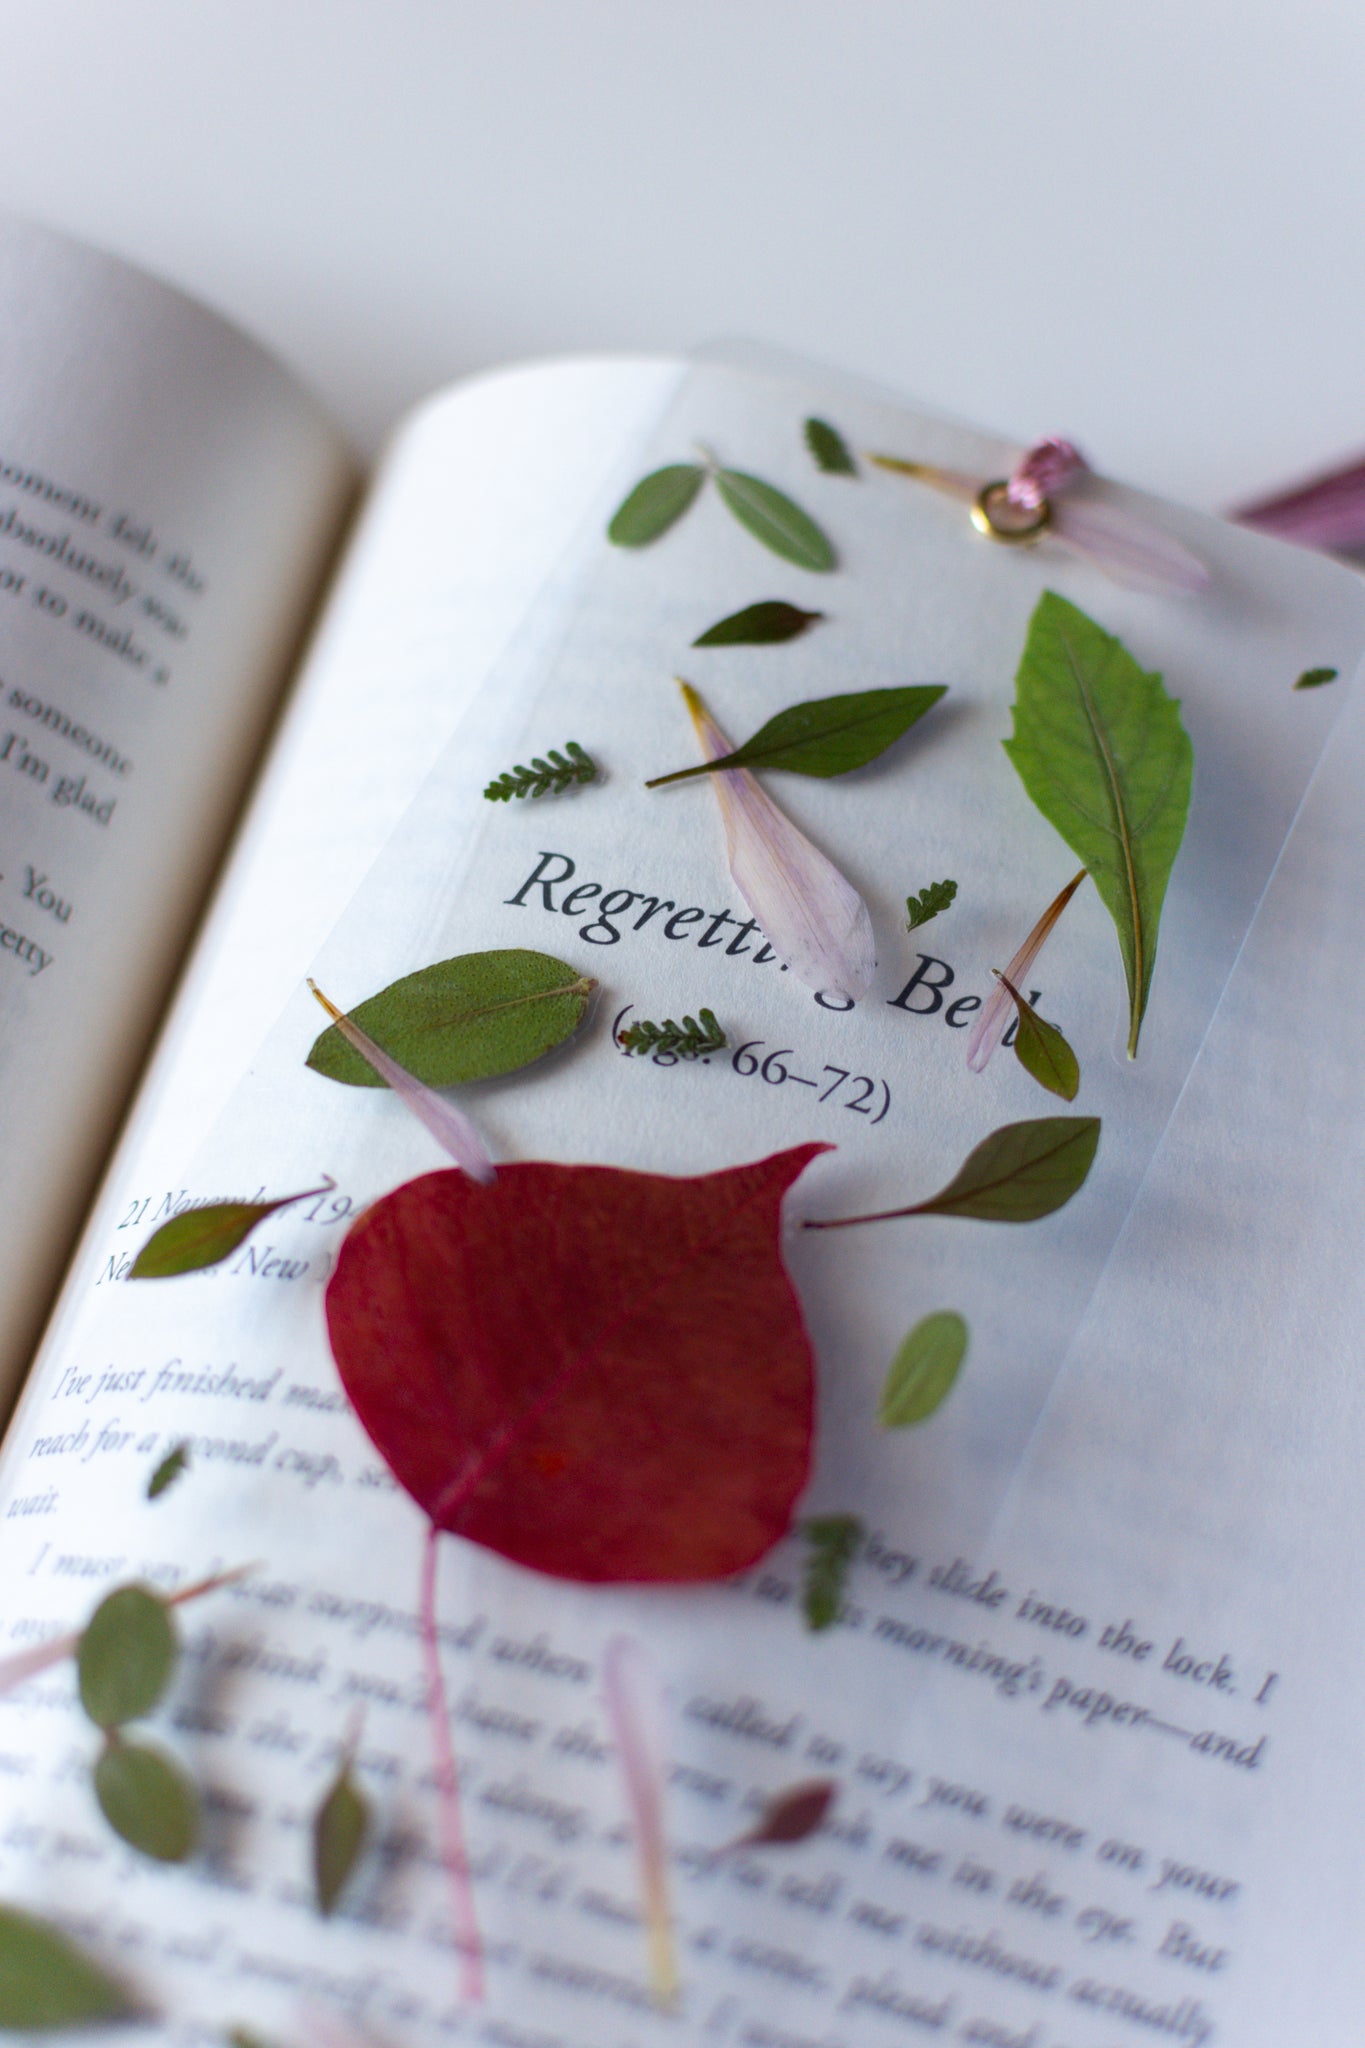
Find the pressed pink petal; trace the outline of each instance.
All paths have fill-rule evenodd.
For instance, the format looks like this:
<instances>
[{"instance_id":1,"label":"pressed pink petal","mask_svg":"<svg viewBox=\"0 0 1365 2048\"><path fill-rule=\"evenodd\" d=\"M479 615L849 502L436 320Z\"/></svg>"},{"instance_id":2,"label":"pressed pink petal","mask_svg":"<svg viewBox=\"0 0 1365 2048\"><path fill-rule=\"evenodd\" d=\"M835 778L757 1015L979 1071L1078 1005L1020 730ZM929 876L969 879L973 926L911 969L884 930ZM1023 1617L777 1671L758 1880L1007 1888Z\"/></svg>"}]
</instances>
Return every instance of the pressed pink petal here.
<instances>
[{"instance_id":1,"label":"pressed pink petal","mask_svg":"<svg viewBox=\"0 0 1365 2048\"><path fill-rule=\"evenodd\" d=\"M1314 476L1302 485L1240 507L1230 515L1239 522L1304 546L1347 552L1365 547L1365 462L1358 459L1349 464Z\"/></svg>"},{"instance_id":2,"label":"pressed pink petal","mask_svg":"<svg viewBox=\"0 0 1365 2048\"><path fill-rule=\"evenodd\" d=\"M1084 458L1071 442L1056 436L1044 438L1024 452L1007 482L1006 495L1011 503L1025 510L1033 511L1065 489L1090 468Z\"/></svg>"},{"instance_id":3,"label":"pressed pink petal","mask_svg":"<svg viewBox=\"0 0 1365 2048\"><path fill-rule=\"evenodd\" d=\"M774 950L804 984L820 992L839 992L856 1000L870 989L876 964L875 945L869 913L859 894L834 866L786 817L748 769L729 769L710 776L719 803L733 882ZM733 750L697 694L684 682L683 689L705 759L714 760Z\"/></svg>"},{"instance_id":4,"label":"pressed pink petal","mask_svg":"<svg viewBox=\"0 0 1365 2048\"><path fill-rule=\"evenodd\" d=\"M450 1156L474 1181L487 1185L495 1179L495 1168L480 1136L468 1117L440 1094L420 1081L389 1055L358 1025L328 1000L310 979L309 987L331 1017L339 1032L379 1075Z\"/></svg>"},{"instance_id":5,"label":"pressed pink petal","mask_svg":"<svg viewBox=\"0 0 1365 2048\"><path fill-rule=\"evenodd\" d=\"M42 1644L0 1660L0 1695L8 1691L75 1654L81 1641L80 1631L53 1638Z\"/></svg>"},{"instance_id":6,"label":"pressed pink petal","mask_svg":"<svg viewBox=\"0 0 1365 2048\"><path fill-rule=\"evenodd\" d=\"M974 1072L983 1071L1001 1040L1015 1011L1014 1000L1005 985L1007 981L1022 989L1025 978L1070 899L1087 875L1083 868L1051 903L1014 956L985 1002L968 1041L966 1056L969 1069Z\"/></svg>"},{"instance_id":7,"label":"pressed pink petal","mask_svg":"<svg viewBox=\"0 0 1365 2048\"><path fill-rule=\"evenodd\" d=\"M1179 542L1153 522L1118 508L1068 496L1055 503L1048 531L1055 540L1123 586L1157 594L1192 594L1204 590L1211 580L1206 566Z\"/></svg>"},{"instance_id":8,"label":"pressed pink petal","mask_svg":"<svg viewBox=\"0 0 1365 2048\"><path fill-rule=\"evenodd\" d=\"M652 1660L637 1639L619 1634L609 1641L603 1660L604 1699L624 1777L640 1861L646 1925L649 1933L652 1978L658 2001L667 2009L674 2004L679 1984L671 1930L664 1809L664 1792L667 1770L662 1688Z\"/></svg>"}]
</instances>

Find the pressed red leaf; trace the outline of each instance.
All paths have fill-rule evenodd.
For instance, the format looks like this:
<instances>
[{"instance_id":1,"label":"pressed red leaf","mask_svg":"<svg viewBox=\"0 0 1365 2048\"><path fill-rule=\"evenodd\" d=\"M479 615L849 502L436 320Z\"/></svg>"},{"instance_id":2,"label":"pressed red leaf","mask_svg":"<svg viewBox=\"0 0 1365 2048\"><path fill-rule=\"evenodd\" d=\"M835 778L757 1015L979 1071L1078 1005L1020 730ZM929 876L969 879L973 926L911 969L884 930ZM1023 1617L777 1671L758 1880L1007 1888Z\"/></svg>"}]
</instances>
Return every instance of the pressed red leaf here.
<instances>
[{"instance_id":1,"label":"pressed red leaf","mask_svg":"<svg viewBox=\"0 0 1365 2048\"><path fill-rule=\"evenodd\" d=\"M779 1256L782 1195L824 1145L807 1144L754 1163L690 1179L598 1167L514 1162L488 1187L450 1170L408 1182L365 1212L350 1230L326 1293L330 1341L349 1400L392 1472L437 1526L550 1575L582 1581L696 1581L732 1574L754 1562L785 1533L809 1472L814 1406L813 1361L797 1298Z\"/></svg>"},{"instance_id":2,"label":"pressed red leaf","mask_svg":"<svg viewBox=\"0 0 1365 2048\"><path fill-rule=\"evenodd\" d=\"M754 1827L730 1845L735 1849L791 1845L801 1842L816 1832L825 1819L838 1791L837 1780L821 1779L802 1782L777 1792L768 1799Z\"/></svg>"}]
</instances>

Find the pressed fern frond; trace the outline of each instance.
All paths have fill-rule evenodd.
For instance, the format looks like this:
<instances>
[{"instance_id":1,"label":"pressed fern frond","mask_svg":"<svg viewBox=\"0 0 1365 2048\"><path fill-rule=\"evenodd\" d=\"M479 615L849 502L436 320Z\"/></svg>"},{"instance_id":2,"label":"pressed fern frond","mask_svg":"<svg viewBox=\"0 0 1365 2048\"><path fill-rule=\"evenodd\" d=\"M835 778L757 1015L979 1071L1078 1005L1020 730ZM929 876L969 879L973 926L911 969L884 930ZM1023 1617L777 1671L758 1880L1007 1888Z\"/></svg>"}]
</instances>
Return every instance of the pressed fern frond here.
<instances>
[{"instance_id":1,"label":"pressed fern frond","mask_svg":"<svg viewBox=\"0 0 1365 2048\"><path fill-rule=\"evenodd\" d=\"M570 787L591 784L600 772L593 760L576 741L567 741L564 751L550 750L547 757L532 757L530 765L519 764L495 778L484 789L484 798L494 801L541 797L547 794L559 795Z\"/></svg>"},{"instance_id":2,"label":"pressed fern frond","mask_svg":"<svg viewBox=\"0 0 1365 2048\"><path fill-rule=\"evenodd\" d=\"M658 1023L644 1019L619 1033L619 1042L628 1052L673 1054L682 1059L691 1059L721 1051L727 1044L726 1035L712 1011L702 1006L699 1019L686 1015L681 1024L670 1018Z\"/></svg>"}]
</instances>

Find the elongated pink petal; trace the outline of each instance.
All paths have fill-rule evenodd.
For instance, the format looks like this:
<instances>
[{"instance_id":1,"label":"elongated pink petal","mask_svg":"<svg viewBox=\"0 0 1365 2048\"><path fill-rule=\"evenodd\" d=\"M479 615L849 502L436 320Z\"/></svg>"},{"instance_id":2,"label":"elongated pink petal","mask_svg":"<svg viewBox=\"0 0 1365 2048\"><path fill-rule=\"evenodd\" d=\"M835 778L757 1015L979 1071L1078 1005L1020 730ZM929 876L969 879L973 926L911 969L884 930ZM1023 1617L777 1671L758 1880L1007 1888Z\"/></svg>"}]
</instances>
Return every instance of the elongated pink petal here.
<instances>
[{"instance_id":1,"label":"elongated pink petal","mask_svg":"<svg viewBox=\"0 0 1365 2048\"><path fill-rule=\"evenodd\" d=\"M1061 545L1098 568L1122 586L1158 594L1194 594L1207 588L1210 578L1206 566L1182 544L1152 522L1116 507L1068 496L1055 501L1048 533Z\"/></svg>"},{"instance_id":2,"label":"elongated pink petal","mask_svg":"<svg viewBox=\"0 0 1365 2048\"><path fill-rule=\"evenodd\" d=\"M1315 476L1297 487L1237 508L1229 515L1239 522L1301 545L1327 550L1352 551L1365 547L1365 461L1357 459L1349 464Z\"/></svg>"},{"instance_id":3,"label":"elongated pink petal","mask_svg":"<svg viewBox=\"0 0 1365 2048\"><path fill-rule=\"evenodd\" d=\"M1006 981L1023 990L1024 980L1065 907L1088 873L1083 868L1051 903L1014 956L985 1002L968 1041L966 1056L969 1069L974 1072L983 1071L1001 1040L1015 1011L1014 1000L1005 985Z\"/></svg>"},{"instance_id":4,"label":"elongated pink petal","mask_svg":"<svg viewBox=\"0 0 1365 2048\"><path fill-rule=\"evenodd\" d=\"M75 1654L81 1641L80 1631L50 1639L44 1643L0 1660L0 1695L8 1691Z\"/></svg>"},{"instance_id":5,"label":"elongated pink petal","mask_svg":"<svg viewBox=\"0 0 1365 2048\"><path fill-rule=\"evenodd\" d=\"M876 962L870 915L859 894L834 866L786 817L748 769L729 769L710 776L720 808L733 883L773 948L802 983L820 992L839 992L856 1000L870 989ZM732 751L731 744L689 685L682 685L704 757L712 761Z\"/></svg>"},{"instance_id":6,"label":"elongated pink petal","mask_svg":"<svg viewBox=\"0 0 1365 2048\"><path fill-rule=\"evenodd\" d=\"M1067 488L1080 476L1088 472L1089 465L1071 442L1051 435L1034 444L1022 456L1007 481L1006 494L1011 503L1031 512Z\"/></svg>"},{"instance_id":7,"label":"elongated pink petal","mask_svg":"<svg viewBox=\"0 0 1365 2048\"><path fill-rule=\"evenodd\" d=\"M310 979L309 986L342 1035L386 1083L454 1161L474 1180L487 1186L495 1177L495 1168L476 1128L464 1113L401 1066L349 1017L335 1007Z\"/></svg>"},{"instance_id":8,"label":"elongated pink petal","mask_svg":"<svg viewBox=\"0 0 1365 2048\"><path fill-rule=\"evenodd\" d=\"M660 2005L672 2008L678 1992L678 1975L671 1930L664 1805L667 1766L662 1689L653 1661L637 1639L619 1634L609 1641L603 1660L604 1700L623 1771L640 1860L643 1898L650 1945L652 1981Z\"/></svg>"}]
</instances>

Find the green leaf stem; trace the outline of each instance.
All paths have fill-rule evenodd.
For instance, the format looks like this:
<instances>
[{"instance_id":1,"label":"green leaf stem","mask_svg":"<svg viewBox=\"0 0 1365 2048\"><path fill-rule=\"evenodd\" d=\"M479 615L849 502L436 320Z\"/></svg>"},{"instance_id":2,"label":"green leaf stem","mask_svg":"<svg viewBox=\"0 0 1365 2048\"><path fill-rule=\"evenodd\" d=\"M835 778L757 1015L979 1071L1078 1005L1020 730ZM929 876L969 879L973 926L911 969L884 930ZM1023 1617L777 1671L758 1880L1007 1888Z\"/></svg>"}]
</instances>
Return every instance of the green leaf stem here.
<instances>
[{"instance_id":1,"label":"green leaf stem","mask_svg":"<svg viewBox=\"0 0 1365 2048\"><path fill-rule=\"evenodd\" d=\"M778 644L788 642L808 631L811 626L825 617L822 612L805 610L781 600L768 600L755 603L723 618L700 635L692 644L699 648L736 645Z\"/></svg>"},{"instance_id":2,"label":"green leaf stem","mask_svg":"<svg viewBox=\"0 0 1365 2048\"><path fill-rule=\"evenodd\" d=\"M804 435L807 446L818 468L826 474L857 475L857 465L842 436L828 421L811 416L804 421Z\"/></svg>"},{"instance_id":3,"label":"green leaf stem","mask_svg":"<svg viewBox=\"0 0 1365 2048\"><path fill-rule=\"evenodd\" d=\"M1143 671L1119 641L1071 603L1047 591L1035 607L1017 677L1013 736L1003 744L1030 797L1088 869L1117 929L1129 994L1128 1056L1134 1057L1151 984L1162 904L1188 816L1194 752L1180 719L1178 703L1166 693L1160 675Z\"/></svg>"},{"instance_id":4,"label":"green leaf stem","mask_svg":"<svg viewBox=\"0 0 1365 2048\"><path fill-rule=\"evenodd\" d=\"M352 1760L348 1755L314 1814L312 1833L314 1883L318 1912L325 1918L331 1914L361 1854L370 1825L370 1806L353 1778Z\"/></svg>"},{"instance_id":5,"label":"green leaf stem","mask_svg":"<svg viewBox=\"0 0 1365 2048\"><path fill-rule=\"evenodd\" d=\"M1014 1044L1016 1057L1025 1070L1048 1091L1069 1102L1074 1100L1079 1088L1080 1074L1076 1055L1060 1030L1040 1017L1032 1005L1003 974L1001 980L1016 1004L1018 1023Z\"/></svg>"},{"instance_id":6,"label":"green leaf stem","mask_svg":"<svg viewBox=\"0 0 1365 2048\"><path fill-rule=\"evenodd\" d=\"M635 548L649 544L661 536L689 509L706 478L707 468L698 464L668 465L647 475L631 491L616 512L607 529L609 540L619 546Z\"/></svg>"},{"instance_id":7,"label":"green leaf stem","mask_svg":"<svg viewBox=\"0 0 1365 2048\"><path fill-rule=\"evenodd\" d=\"M596 780L599 772L596 763L576 741L569 740L563 752L552 748L546 757L533 756L530 765L519 764L490 781L483 793L486 800L537 799L546 795L560 795L572 787L587 786Z\"/></svg>"},{"instance_id":8,"label":"green leaf stem","mask_svg":"<svg viewBox=\"0 0 1365 2048\"><path fill-rule=\"evenodd\" d=\"M1011 1123L994 1131L973 1150L950 1183L926 1201L895 1209L847 1218L805 1221L805 1229L829 1229L910 1216L929 1215L958 1216L993 1222L1022 1223L1045 1217L1069 1202L1088 1176L1098 1145L1102 1121L1093 1117L1055 1117Z\"/></svg>"},{"instance_id":9,"label":"green leaf stem","mask_svg":"<svg viewBox=\"0 0 1365 2048\"><path fill-rule=\"evenodd\" d=\"M441 1088L500 1076L531 1064L568 1038L582 1022L596 982L552 955L519 948L463 954L409 974L353 1008L348 1014L381 1048L427 1086ZM332 1024L319 1035L308 1056L307 1066L327 1078L350 1086L381 1087L387 1085Z\"/></svg>"},{"instance_id":10,"label":"green leaf stem","mask_svg":"<svg viewBox=\"0 0 1365 2048\"><path fill-rule=\"evenodd\" d=\"M836 566L835 551L825 534L801 508L775 487L750 474L726 468L716 468L715 479L720 496L735 518L770 551L804 569L819 572L831 572Z\"/></svg>"},{"instance_id":11,"label":"green leaf stem","mask_svg":"<svg viewBox=\"0 0 1365 2048\"><path fill-rule=\"evenodd\" d=\"M91 1960L54 1926L22 1910L0 1905L0 2030L54 2030L131 2017L134 2007L125 1987Z\"/></svg>"},{"instance_id":12,"label":"green leaf stem","mask_svg":"<svg viewBox=\"0 0 1365 2048\"><path fill-rule=\"evenodd\" d=\"M900 1428L924 1423L942 1406L956 1380L968 1347L968 1326L960 1314L945 1309L926 1316L904 1338L889 1369L880 1398L878 1421L885 1428Z\"/></svg>"},{"instance_id":13,"label":"green leaf stem","mask_svg":"<svg viewBox=\"0 0 1365 2048\"><path fill-rule=\"evenodd\" d=\"M94 1790L103 1814L116 1833L138 1851L155 1860L173 1864L185 1861L193 1851L199 1835L199 1811L196 1791L176 1762L163 1749L111 1737L94 1768Z\"/></svg>"},{"instance_id":14,"label":"green leaf stem","mask_svg":"<svg viewBox=\"0 0 1365 2048\"><path fill-rule=\"evenodd\" d=\"M950 907L958 892L958 883L951 879L926 885L917 895L912 895L906 898L907 931L914 931Z\"/></svg>"},{"instance_id":15,"label":"green leaf stem","mask_svg":"<svg viewBox=\"0 0 1365 2048\"><path fill-rule=\"evenodd\" d=\"M837 1619L847 1575L864 1535L863 1522L855 1515L835 1515L808 1519L800 1529L809 1546L804 1575L802 1605L808 1629L812 1632L820 1632L832 1626Z\"/></svg>"},{"instance_id":16,"label":"green leaf stem","mask_svg":"<svg viewBox=\"0 0 1365 2048\"><path fill-rule=\"evenodd\" d=\"M86 1714L101 1729L110 1730L150 1713L160 1700L173 1674L178 1655L177 1634L165 1601L141 1584L129 1584L115 1589L98 1604L81 1637L77 1653L79 1695Z\"/></svg>"},{"instance_id":17,"label":"green leaf stem","mask_svg":"<svg viewBox=\"0 0 1365 2048\"><path fill-rule=\"evenodd\" d=\"M946 685L921 685L841 694L792 706L777 714L744 744L722 757L651 779L645 786L655 787L728 768L777 769L825 779L865 766L898 740L946 694Z\"/></svg>"}]
</instances>

